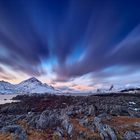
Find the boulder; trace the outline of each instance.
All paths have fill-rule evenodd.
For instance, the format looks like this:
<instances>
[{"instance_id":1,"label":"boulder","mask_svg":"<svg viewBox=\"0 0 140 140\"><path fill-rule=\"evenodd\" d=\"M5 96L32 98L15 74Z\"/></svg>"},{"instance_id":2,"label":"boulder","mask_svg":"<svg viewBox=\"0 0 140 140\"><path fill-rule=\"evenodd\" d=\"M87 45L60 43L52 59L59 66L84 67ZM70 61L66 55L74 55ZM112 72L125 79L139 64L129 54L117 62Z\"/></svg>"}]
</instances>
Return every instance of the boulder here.
<instances>
[{"instance_id":1,"label":"boulder","mask_svg":"<svg viewBox=\"0 0 140 140\"><path fill-rule=\"evenodd\" d=\"M44 111L43 111L39 118L38 122L37 123L37 127L41 129L46 129L58 126L60 125L62 121L61 118L60 112L59 112L56 110L46 110Z\"/></svg>"}]
</instances>

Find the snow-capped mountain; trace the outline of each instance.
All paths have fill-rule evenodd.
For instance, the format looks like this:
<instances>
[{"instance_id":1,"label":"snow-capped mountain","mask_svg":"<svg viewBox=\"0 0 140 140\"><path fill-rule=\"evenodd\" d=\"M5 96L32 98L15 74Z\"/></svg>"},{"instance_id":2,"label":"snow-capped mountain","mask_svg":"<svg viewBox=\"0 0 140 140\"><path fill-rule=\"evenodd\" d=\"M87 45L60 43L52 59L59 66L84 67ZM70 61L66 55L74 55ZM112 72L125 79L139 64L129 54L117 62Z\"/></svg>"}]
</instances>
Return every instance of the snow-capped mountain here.
<instances>
[{"instance_id":1,"label":"snow-capped mountain","mask_svg":"<svg viewBox=\"0 0 140 140\"><path fill-rule=\"evenodd\" d=\"M106 87L99 89L92 91L94 90L81 91L73 89L72 89L68 87L57 88L57 89L45 83L43 83L34 77L33 77L29 79L21 82L22 83L16 84L12 84L4 81L0 81L0 94L24 94L29 93L27 94L34 93L45 93L56 94L79 95L84 95L99 94L114 93L127 92L131 91L133 92L140 91L140 85L138 84L123 85L117 84L113 86L114 85L109 85Z\"/></svg>"},{"instance_id":2,"label":"snow-capped mountain","mask_svg":"<svg viewBox=\"0 0 140 140\"><path fill-rule=\"evenodd\" d=\"M27 80L20 82L22 83L16 84L14 85L4 81L0 81L0 93L4 94L5 93L9 94L20 93L58 93L59 91L54 88L55 87L50 86L45 83L43 83L34 77L32 78L31 78Z\"/></svg>"},{"instance_id":3,"label":"snow-capped mountain","mask_svg":"<svg viewBox=\"0 0 140 140\"><path fill-rule=\"evenodd\" d=\"M126 84L122 85L124 84L119 84L108 86L104 88L100 89L96 89L98 90L94 93L98 93L96 94L100 93L98 94L103 93L101 94L106 93L104 94L109 93L116 93L125 92L129 92L130 91L131 93L131 90L133 94L134 93L137 91L140 91L140 84L132 83L134 84Z\"/></svg>"},{"instance_id":4,"label":"snow-capped mountain","mask_svg":"<svg viewBox=\"0 0 140 140\"><path fill-rule=\"evenodd\" d=\"M37 79L33 77L34 78L31 78L20 83L16 85L16 89L19 91L26 93L46 93L44 92L50 93L55 92L55 89L53 87L46 84L44 84L40 81Z\"/></svg>"}]
</instances>

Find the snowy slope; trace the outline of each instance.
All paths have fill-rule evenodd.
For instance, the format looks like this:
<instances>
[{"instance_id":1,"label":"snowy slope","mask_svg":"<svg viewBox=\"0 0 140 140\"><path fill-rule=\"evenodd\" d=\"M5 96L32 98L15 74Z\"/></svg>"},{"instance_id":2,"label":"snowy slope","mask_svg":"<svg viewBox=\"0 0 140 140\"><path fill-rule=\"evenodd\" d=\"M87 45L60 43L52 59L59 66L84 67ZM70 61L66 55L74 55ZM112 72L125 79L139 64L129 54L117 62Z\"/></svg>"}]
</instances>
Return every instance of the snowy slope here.
<instances>
[{"instance_id":1,"label":"snowy slope","mask_svg":"<svg viewBox=\"0 0 140 140\"><path fill-rule=\"evenodd\" d=\"M46 84L44 84L37 79L33 77L34 78L31 78L20 83L15 85L13 85L7 82L1 81L0 82L0 93L4 93L2 94L7 93L8 95L8 93L12 94L19 93L56 93L60 91L58 91L54 88L53 87Z\"/></svg>"},{"instance_id":2,"label":"snowy slope","mask_svg":"<svg viewBox=\"0 0 140 140\"><path fill-rule=\"evenodd\" d=\"M6 93L4 94L10 93L14 93L16 91L15 86L9 83L4 81L0 81L0 93L4 93L2 94Z\"/></svg>"},{"instance_id":3,"label":"snowy slope","mask_svg":"<svg viewBox=\"0 0 140 140\"><path fill-rule=\"evenodd\" d=\"M20 83L16 85L16 89L19 91L26 93L38 93L53 92L54 90L54 89L46 84L41 83L39 80L33 77L34 78L31 78Z\"/></svg>"}]
</instances>

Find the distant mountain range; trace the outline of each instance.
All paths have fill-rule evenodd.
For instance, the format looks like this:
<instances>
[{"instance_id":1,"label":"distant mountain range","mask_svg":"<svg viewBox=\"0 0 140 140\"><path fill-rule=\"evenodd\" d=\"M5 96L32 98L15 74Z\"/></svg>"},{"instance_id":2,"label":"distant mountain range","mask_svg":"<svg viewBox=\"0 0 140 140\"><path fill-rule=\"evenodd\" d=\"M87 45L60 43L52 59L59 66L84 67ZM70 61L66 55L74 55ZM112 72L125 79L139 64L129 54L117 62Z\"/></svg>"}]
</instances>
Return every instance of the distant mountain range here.
<instances>
[{"instance_id":1,"label":"distant mountain range","mask_svg":"<svg viewBox=\"0 0 140 140\"><path fill-rule=\"evenodd\" d=\"M61 92L59 90L54 88L55 87L50 86L45 83L43 83L34 77L33 77L29 79L21 82L22 83L16 84L12 84L4 81L0 81L0 93L3 94L10 94L25 93L57 93Z\"/></svg>"},{"instance_id":2,"label":"distant mountain range","mask_svg":"<svg viewBox=\"0 0 140 140\"><path fill-rule=\"evenodd\" d=\"M112 93L127 92L131 92L133 93L137 91L140 91L140 85L136 84L126 85L117 85L113 86L113 84L111 87L105 88L94 90L80 91L72 89L68 87L55 88L52 86L45 83L43 83L34 77L25 80L18 84L12 84L8 82L2 81L0 81L0 94L16 94L37 93L41 93L58 94L76 95L83 95L100 94Z\"/></svg>"}]
</instances>

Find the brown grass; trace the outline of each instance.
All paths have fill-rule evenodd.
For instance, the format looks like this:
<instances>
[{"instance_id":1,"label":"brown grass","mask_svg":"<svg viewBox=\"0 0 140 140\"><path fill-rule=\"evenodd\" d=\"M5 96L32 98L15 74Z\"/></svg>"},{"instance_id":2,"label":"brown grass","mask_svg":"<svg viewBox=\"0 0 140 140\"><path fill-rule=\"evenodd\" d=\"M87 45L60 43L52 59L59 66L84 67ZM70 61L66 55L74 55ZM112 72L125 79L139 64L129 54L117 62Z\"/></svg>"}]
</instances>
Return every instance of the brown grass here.
<instances>
[{"instance_id":1,"label":"brown grass","mask_svg":"<svg viewBox=\"0 0 140 140\"><path fill-rule=\"evenodd\" d=\"M112 117L112 119L110 120L104 120L103 123L113 126L118 126L122 125L131 124L136 122L140 122L140 118L131 117L127 116L120 116L118 117Z\"/></svg>"},{"instance_id":2,"label":"brown grass","mask_svg":"<svg viewBox=\"0 0 140 140\"><path fill-rule=\"evenodd\" d=\"M128 131L140 131L140 128L132 125L133 123L140 122L140 118L131 117L127 116L120 116L118 117L112 117L112 119L110 120L104 120L103 123L107 124L115 128L116 129L118 134L116 135L121 139L122 139L125 132Z\"/></svg>"},{"instance_id":3,"label":"brown grass","mask_svg":"<svg viewBox=\"0 0 140 140\"><path fill-rule=\"evenodd\" d=\"M6 134L0 134L0 140L12 140L13 138L13 134L8 134L10 133Z\"/></svg>"},{"instance_id":4,"label":"brown grass","mask_svg":"<svg viewBox=\"0 0 140 140\"><path fill-rule=\"evenodd\" d=\"M74 126L75 130L77 133L81 131L86 132L87 136L86 140L87 139L93 138L92 139L94 138L100 140L100 137L97 131L95 132L94 132L89 129L85 127L78 123L80 122L76 119L71 119L71 121ZM87 119L91 120L94 119L90 117Z\"/></svg>"}]
</instances>

